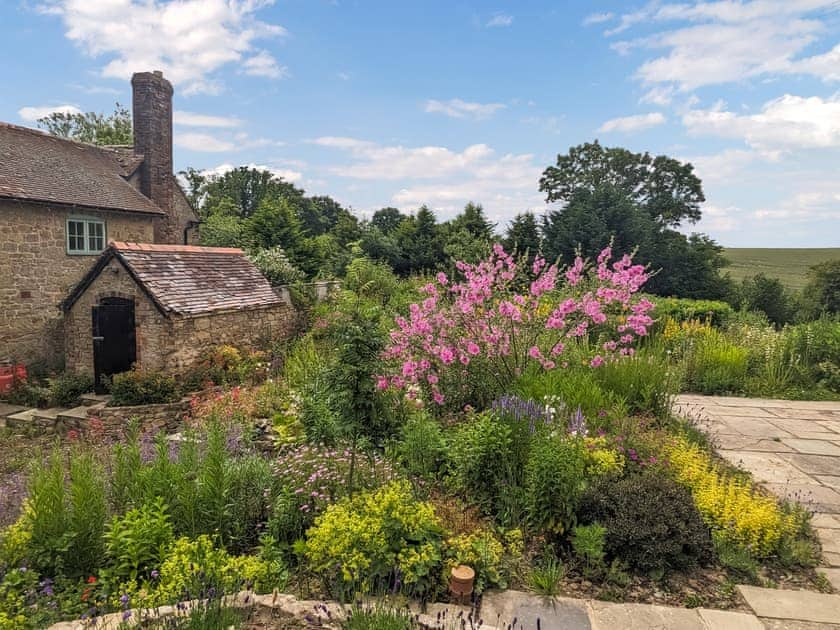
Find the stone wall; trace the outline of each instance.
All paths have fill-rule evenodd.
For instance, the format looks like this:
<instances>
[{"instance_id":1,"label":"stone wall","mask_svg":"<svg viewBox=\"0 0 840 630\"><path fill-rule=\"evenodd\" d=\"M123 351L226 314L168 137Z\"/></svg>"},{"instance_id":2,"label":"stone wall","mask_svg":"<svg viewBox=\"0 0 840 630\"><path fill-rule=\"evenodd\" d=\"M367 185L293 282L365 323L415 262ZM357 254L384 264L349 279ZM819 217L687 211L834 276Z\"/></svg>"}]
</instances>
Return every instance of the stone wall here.
<instances>
[{"instance_id":1,"label":"stone wall","mask_svg":"<svg viewBox=\"0 0 840 630\"><path fill-rule=\"evenodd\" d=\"M90 431L98 423L96 430L103 432L106 436L118 438L123 436L126 429L131 423L136 423L140 433L157 433L162 431L166 433L174 433L180 430L183 422L190 413L191 398L186 397L178 401L171 403L154 404L135 406L90 408L87 413L88 417L87 421L79 421L78 426L71 426L65 419L62 428L63 433L72 428L81 432Z\"/></svg>"},{"instance_id":2,"label":"stone wall","mask_svg":"<svg viewBox=\"0 0 840 630\"><path fill-rule=\"evenodd\" d=\"M155 370L164 368L163 358L168 351L170 323L129 274L117 259L112 259L77 300L65 316L64 327L66 368L75 372L93 374L94 366L92 331L92 308L104 297L120 297L134 300L135 308L136 347L137 366Z\"/></svg>"},{"instance_id":3,"label":"stone wall","mask_svg":"<svg viewBox=\"0 0 840 630\"><path fill-rule=\"evenodd\" d=\"M145 215L113 212L78 211L0 200L0 360L11 360L30 364L43 362L53 366L60 366L63 354L62 330L59 304L95 262L96 256L66 254L66 220L69 215L103 219L106 225L106 240L149 242L153 240L153 218ZM88 310L86 333L90 336L90 314Z\"/></svg>"},{"instance_id":4,"label":"stone wall","mask_svg":"<svg viewBox=\"0 0 840 630\"><path fill-rule=\"evenodd\" d=\"M215 346L227 344L243 349L254 349L263 347L270 341L287 337L294 332L296 320L296 311L289 303L265 308L213 313L199 317L185 318L173 317L168 347L169 351L164 360L167 371L180 372L195 364L200 356Z\"/></svg>"}]
</instances>

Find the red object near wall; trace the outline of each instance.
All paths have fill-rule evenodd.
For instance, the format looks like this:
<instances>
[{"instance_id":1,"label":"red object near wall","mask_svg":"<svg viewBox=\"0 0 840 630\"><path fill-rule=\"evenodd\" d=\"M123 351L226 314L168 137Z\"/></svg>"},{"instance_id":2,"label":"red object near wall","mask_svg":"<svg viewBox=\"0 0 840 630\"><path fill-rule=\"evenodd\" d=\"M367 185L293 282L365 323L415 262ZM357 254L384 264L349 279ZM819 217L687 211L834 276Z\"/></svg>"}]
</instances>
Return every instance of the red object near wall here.
<instances>
[{"instance_id":1,"label":"red object near wall","mask_svg":"<svg viewBox=\"0 0 840 630\"><path fill-rule=\"evenodd\" d=\"M11 366L0 366L0 395L9 393L11 391L16 380L26 380L27 374L25 366L21 364Z\"/></svg>"}]
</instances>

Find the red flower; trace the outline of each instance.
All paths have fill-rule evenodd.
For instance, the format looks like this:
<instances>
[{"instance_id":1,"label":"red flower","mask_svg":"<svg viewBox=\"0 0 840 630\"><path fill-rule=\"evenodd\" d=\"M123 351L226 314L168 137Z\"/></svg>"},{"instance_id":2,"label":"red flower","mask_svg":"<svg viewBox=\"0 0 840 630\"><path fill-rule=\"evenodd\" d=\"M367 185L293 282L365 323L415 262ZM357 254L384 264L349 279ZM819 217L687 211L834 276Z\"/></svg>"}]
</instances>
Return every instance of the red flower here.
<instances>
[{"instance_id":1,"label":"red flower","mask_svg":"<svg viewBox=\"0 0 840 630\"><path fill-rule=\"evenodd\" d=\"M94 584L98 581L97 580L94 576L90 576L87 581L88 584Z\"/></svg>"}]
</instances>

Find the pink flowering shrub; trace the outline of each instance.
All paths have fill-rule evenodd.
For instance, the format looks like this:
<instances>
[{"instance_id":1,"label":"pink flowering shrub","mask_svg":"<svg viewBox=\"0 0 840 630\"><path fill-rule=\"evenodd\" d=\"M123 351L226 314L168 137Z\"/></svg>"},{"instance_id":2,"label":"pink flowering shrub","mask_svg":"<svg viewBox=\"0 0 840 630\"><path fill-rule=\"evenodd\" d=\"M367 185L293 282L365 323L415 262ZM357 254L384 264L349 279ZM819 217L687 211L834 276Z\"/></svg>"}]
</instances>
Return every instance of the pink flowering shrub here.
<instances>
[{"instance_id":1,"label":"pink flowering shrub","mask_svg":"<svg viewBox=\"0 0 840 630\"><path fill-rule=\"evenodd\" d=\"M529 269L495 244L490 258L476 265L455 263L464 280L452 283L443 272L420 289L425 299L410 305L408 317L398 317L383 358L388 368L376 378L379 389L405 390L407 398L418 401L431 400L440 406L449 398L459 401L468 400L471 384L481 382L498 391L504 390L531 365L548 371L566 367L572 355L597 369L610 356L632 355L635 339L646 335L653 320L648 314L654 305L636 294L648 278L645 268L626 255L613 262L611 248L603 249L593 266L578 257L565 272L538 257Z\"/></svg>"}]
</instances>

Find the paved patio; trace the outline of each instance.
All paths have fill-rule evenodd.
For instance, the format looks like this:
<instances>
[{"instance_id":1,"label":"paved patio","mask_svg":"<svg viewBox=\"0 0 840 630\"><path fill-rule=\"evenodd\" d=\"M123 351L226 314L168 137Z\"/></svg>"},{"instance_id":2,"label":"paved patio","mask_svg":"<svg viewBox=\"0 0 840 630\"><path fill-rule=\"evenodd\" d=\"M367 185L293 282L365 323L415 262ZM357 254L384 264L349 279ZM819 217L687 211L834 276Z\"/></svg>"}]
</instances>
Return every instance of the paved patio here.
<instances>
[{"instance_id":1,"label":"paved patio","mask_svg":"<svg viewBox=\"0 0 840 630\"><path fill-rule=\"evenodd\" d=\"M683 395L677 401L678 411L700 420L702 426L712 437L718 452L724 458L748 471L768 489L779 496L796 500L814 513L813 523L822 544L826 575L840 591L840 402L795 401Z\"/></svg>"}]
</instances>

